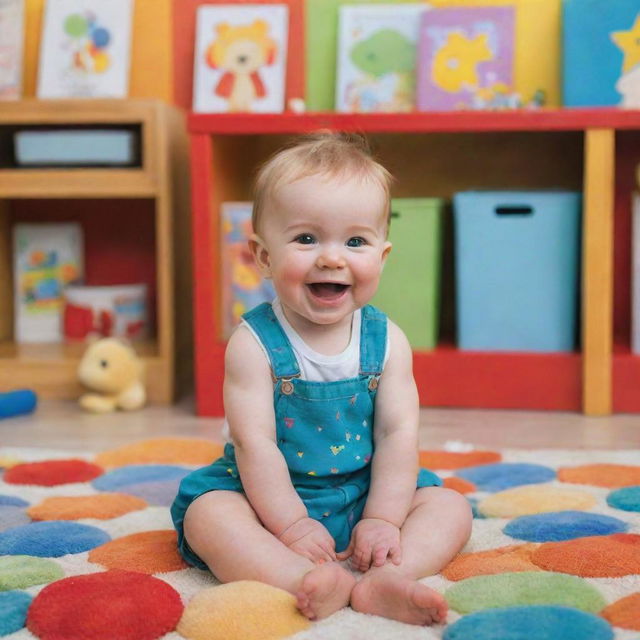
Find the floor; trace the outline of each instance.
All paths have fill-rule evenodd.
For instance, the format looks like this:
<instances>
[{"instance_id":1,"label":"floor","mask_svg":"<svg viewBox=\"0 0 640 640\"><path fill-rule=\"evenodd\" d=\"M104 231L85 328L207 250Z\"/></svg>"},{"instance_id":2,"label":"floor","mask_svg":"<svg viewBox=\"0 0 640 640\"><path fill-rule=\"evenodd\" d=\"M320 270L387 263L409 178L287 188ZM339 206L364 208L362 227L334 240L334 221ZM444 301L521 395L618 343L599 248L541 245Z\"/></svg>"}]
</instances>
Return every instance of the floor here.
<instances>
[{"instance_id":1,"label":"floor","mask_svg":"<svg viewBox=\"0 0 640 640\"><path fill-rule=\"evenodd\" d=\"M571 413L490 410L422 409L420 419L420 448L439 448L448 443L467 443L479 448L494 448L621 449L640 449L640 415L620 415L596 418ZM0 446L49 448L82 451L98 451L149 438L170 436L206 438L221 441L221 418L196 418L192 401L186 400L173 407L148 407L138 412L97 415L85 414L74 402L42 401L34 415L0 420Z\"/></svg>"}]
</instances>

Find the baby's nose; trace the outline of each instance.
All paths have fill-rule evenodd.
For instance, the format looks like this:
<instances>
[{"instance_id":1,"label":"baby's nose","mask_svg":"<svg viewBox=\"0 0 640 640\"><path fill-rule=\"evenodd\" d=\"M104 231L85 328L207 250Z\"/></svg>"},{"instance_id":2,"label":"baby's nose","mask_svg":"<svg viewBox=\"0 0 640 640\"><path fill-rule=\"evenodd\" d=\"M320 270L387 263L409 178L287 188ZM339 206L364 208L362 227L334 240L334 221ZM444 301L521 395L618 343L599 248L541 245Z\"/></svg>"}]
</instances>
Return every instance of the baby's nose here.
<instances>
[{"instance_id":1,"label":"baby's nose","mask_svg":"<svg viewBox=\"0 0 640 640\"><path fill-rule=\"evenodd\" d=\"M321 268L327 268L332 269L344 267L346 263L340 251L332 248L327 248L321 252L318 258L318 266Z\"/></svg>"}]
</instances>

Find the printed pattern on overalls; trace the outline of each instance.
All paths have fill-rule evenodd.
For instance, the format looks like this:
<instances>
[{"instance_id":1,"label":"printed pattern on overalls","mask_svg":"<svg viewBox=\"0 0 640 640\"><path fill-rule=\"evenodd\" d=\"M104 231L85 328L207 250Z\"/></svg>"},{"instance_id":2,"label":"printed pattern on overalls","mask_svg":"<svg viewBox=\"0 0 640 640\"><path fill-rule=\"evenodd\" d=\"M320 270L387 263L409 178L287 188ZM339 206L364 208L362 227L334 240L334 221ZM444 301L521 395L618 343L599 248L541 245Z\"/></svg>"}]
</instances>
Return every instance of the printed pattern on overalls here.
<instances>
[{"instance_id":1,"label":"printed pattern on overalls","mask_svg":"<svg viewBox=\"0 0 640 640\"><path fill-rule=\"evenodd\" d=\"M332 382L315 382L301 379L299 366L292 347L269 303L263 303L243 316L263 345L269 356L274 380L274 405L277 443L286 461L293 485L307 508L309 516L322 522L334 538L338 552L348 545L352 529L361 517L370 484L370 463L373 452L373 430L377 384L383 368L387 339L387 318L382 312L369 305L361 310L360 355L359 376ZM200 559L182 543L182 520L189 503L204 492L219 489L242 491L233 445L226 444L224 457L204 469L192 473L183 480L172 511L182 553L190 564L202 566ZM441 481L434 473L422 470L418 479L418 486L440 485Z\"/></svg>"}]
</instances>

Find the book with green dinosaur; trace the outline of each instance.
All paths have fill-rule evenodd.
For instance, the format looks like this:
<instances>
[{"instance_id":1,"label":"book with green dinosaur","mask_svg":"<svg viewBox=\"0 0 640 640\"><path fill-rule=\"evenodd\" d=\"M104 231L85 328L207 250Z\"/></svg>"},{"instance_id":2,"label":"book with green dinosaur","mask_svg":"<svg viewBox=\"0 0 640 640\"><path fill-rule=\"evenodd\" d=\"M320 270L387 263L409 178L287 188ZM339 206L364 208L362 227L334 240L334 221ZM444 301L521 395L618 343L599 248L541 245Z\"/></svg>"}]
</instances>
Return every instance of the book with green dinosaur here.
<instances>
[{"instance_id":1,"label":"book with green dinosaur","mask_svg":"<svg viewBox=\"0 0 640 640\"><path fill-rule=\"evenodd\" d=\"M408 112L414 109L415 102L415 84L416 50L419 33L420 17L426 9L424 5L372 5L356 6L347 5L340 7L339 18L336 96L336 112Z\"/></svg>"},{"instance_id":2,"label":"book with green dinosaur","mask_svg":"<svg viewBox=\"0 0 640 640\"><path fill-rule=\"evenodd\" d=\"M418 0L305 0L305 56L306 62L305 85L305 102L308 111L329 111L334 109L335 101L336 70L338 31L338 13L341 6L346 4L355 5L371 5L392 4L398 9L398 5L419 4L423 10L428 6Z\"/></svg>"}]
</instances>

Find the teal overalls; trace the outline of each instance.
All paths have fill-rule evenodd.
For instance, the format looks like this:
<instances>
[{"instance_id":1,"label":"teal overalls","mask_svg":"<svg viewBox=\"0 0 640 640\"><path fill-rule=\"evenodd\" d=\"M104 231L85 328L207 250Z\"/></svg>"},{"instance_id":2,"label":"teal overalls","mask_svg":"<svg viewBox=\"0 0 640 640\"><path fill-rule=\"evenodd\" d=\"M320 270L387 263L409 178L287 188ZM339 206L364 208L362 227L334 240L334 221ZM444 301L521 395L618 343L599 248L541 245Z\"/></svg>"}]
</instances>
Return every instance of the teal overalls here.
<instances>
[{"instance_id":1,"label":"teal overalls","mask_svg":"<svg viewBox=\"0 0 640 640\"><path fill-rule=\"evenodd\" d=\"M293 485L306 506L309 516L321 522L334 537L337 552L348 547L352 529L361 517L369 492L376 391L383 366L386 348L387 317L371 305L362 308L359 375L353 378L330 382L300 380L300 370L292 347L269 303L264 303L242 316L260 340L269 355L274 381L274 402L277 444L287 463ZM243 491L232 444L226 444L223 457L208 466L190 473L182 481L171 511L181 553L188 563L201 568L207 567L184 541L183 521L186 510L193 500L211 490ZM432 472L421 469L417 479L417 487L442 485L442 480Z\"/></svg>"}]
</instances>

